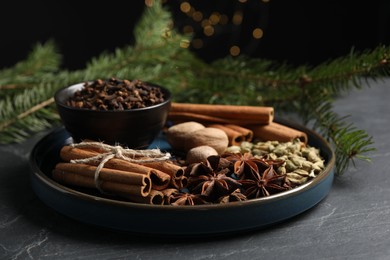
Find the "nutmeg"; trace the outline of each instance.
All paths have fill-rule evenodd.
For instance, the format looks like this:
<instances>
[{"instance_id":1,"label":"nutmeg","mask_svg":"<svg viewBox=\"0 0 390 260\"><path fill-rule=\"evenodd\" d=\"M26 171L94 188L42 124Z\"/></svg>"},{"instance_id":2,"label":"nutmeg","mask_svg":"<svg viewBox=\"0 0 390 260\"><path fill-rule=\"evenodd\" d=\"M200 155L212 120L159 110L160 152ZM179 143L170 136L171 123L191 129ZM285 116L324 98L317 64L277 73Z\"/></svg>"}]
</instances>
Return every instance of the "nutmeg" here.
<instances>
[{"instance_id":1,"label":"nutmeg","mask_svg":"<svg viewBox=\"0 0 390 260\"><path fill-rule=\"evenodd\" d=\"M187 152L186 163L189 164L202 162L206 162L207 157L211 156L212 155L218 155L218 152L213 148L209 146L205 145L201 146L198 146L191 149Z\"/></svg>"},{"instance_id":2,"label":"nutmeg","mask_svg":"<svg viewBox=\"0 0 390 260\"><path fill-rule=\"evenodd\" d=\"M186 122L171 126L167 131L166 133L166 137L168 142L174 150L184 151L185 149L184 145L186 141L186 136L187 136L192 132L205 128L205 126L197 122L191 121L187 122Z\"/></svg>"},{"instance_id":3,"label":"nutmeg","mask_svg":"<svg viewBox=\"0 0 390 260\"><path fill-rule=\"evenodd\" d=\"M200 129L192 132L188 135L185 136L185 140L184 147L185 151L189 151L192 148L205 145L212 147L220 154L224 152L228 146L229 141L227 136L225 132L219 129L210 127L205 127L207 128Z\"/></svg>"}]
</instances>

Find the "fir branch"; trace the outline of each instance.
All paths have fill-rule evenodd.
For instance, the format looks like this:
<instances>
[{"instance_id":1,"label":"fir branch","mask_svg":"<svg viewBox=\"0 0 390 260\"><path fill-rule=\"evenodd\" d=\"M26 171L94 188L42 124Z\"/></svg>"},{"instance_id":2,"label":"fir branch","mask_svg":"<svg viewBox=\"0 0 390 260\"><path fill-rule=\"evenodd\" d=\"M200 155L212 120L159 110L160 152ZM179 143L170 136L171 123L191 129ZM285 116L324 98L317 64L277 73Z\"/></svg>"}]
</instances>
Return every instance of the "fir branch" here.
<instances>
[{"instance_id":1,"label":"fir branch","mask_svg":"<svg viewBox=\"0 0 390 260\"><path fill-rule=\"evenodd\" d=\"M332 105L331 100L324 101L318 96L309 99L307 109L303 109L299 111L302 118L303 118L308 122L313 122L312 128L325 137L334 148L336 157L336 174L339 175L343 174L348 168L350 164L354 164L355 159L370 161L370 158L366 155L374 150L372 137L368 135L365 131L357 129L352 123L348 123L347 120L348 116L340 117L332 111Z\"/></svg>"},{"instance_id":2,"label":"fir branch","mask_svg":"<svg viewBox=\"0 0 390 260\"><path fill-rule=\"evenodd\" d=\"M59 125L59 118L54 108L52 107L41 108L28 116L21 118L1 131L0 139L0 143L8 143L21 142L25 140L33 134L41 131L46 130L54 126Z\"/></svg>"},{"instance_id":3,"label":"fir branch","mask_svg":"<svg viewBox=\"0 0 390 260\"><path fill-rule=\"evenodd\" d=\"M320 65L314 68L303 66L296 68L291 68L285 65L276 66L271 61L241 57L235 59L229 58L216 61L210 66L203 66L199 68L192 68L193 72L197 75L197 78L204 79L208 82L218 80L217 84L224 84L232 81L241 83L241 87L255 85L255 90L261 93L267 92L267 96L272 98L263 101L269 100L273 102L278 101L277 96L282 96L282 101L285 100L285 95L277 95L280 89L282 92L293 91L288 99L289 100L300 98L300 91L296 88L306 85L325 87L329 95L337 94L343 91L349 90L353 87L361 87L362 83L367 83L366 79L372 77L376 78L382 76L386 76L390 75L390 67L387 58L390 48L384 46L380 46L373 50L357 53L352 52L349 56L343 57ZM188 70L188 67L183 67L178 71Z\"/></svg>"},{"instance_id":4,"label":"fir branch","mask_svg":"<svg viewBox=\"0 0 390 260\"><path fill-rule=\"evenodd\" d=\"M52 73L58 71L61 61L61 57L58 53L54 44L53 41L49 41L44 44L36 44L33 48L31 52L25 60L18 63L13 67L11 68L0 70L0 90L8 89L12 90L22 88L31 88L40 76L48 73Z\"/></svg>"},{"instance_id":5,"label":"fir branch","mask_svg":"<svg viewBox=\"0 0 390 260\"><path fill-rule=\"evenodd\" d=\"M172 29L173 22L172 21L171 15L161 4L155 3L150 7L145 9L144 15L141 18L134 30L134 34L136 41L137 46L149 47L161 44L165 40L171 38L173 30Z\"/></svg>"},{"instance_id":6,"label":"fir branch","mask_svg":"<svg viewBox=\"0 0 390 260\"><path fill-rule=\"evenodd\" d=\"M77 83L81 77L80 71L70 73L65 71L56 74L50 73L43 74L39 79L35 79L34 87L30 88L22 89L16 93L6 95L3 99L0 100L0 143L19 142L32 135L31 134L49 127L53 124L56 124L60 121L56 110L51 105L53 102L53 98L55 91L61 87L67 86L70 84Z\"/></svg>"},{"instance_id":7,"label":"fir branch","mask_svg":"<svg viewBox=\"0 0 390 260\"><path fill-rule=\"evenodd\" d=\"M24 117L28 116L33 113L55 102L53 97L38 104L19 114L14 118L8 119L10 120L5 121L0 124L0 132L3 128L4 129L13 124L19 120L24 118Z\"/></svg>"},{"instance_id":8,"label":"fir branch","mask_svg":"<svg viewBox=\"0 0 390 260\"><path fill-rule=\"evenodd\" d=\"M47 102L41 103L41 100L47 100L51 98L46 96L48 91L45 87L26 89L21 93L12 96L12 99L8 96L4 99L0 101L0 134L1 132L0 142L6 143L12 140L12 136L17 140L22 140L22 137L28 137L30 133L37 129L43 129L43 126L47 126L47 121L44 117L40 121L38 116L32 120L32 113L36 112L45 107ZM27 124L24 122L30 122Z\"/></svg>"}]
</instances>

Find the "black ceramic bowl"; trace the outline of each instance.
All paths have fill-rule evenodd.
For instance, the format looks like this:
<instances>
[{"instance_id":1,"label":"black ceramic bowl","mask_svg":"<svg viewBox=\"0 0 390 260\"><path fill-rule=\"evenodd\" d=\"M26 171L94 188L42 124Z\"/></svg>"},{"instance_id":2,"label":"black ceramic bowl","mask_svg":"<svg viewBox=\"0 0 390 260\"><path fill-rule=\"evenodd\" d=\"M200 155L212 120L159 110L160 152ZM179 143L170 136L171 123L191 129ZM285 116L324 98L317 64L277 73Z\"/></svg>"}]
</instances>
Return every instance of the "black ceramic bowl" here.
<instances>
[{"instance_id":1,"label":"black ceramic bowl","mask_svg":"<svg viewBox=\"0 0 390 260\"><path fill-rule=\"evenodd\" d=\"M143 108L130 109L124 110L95 110L72 107L65 104L66 102L75 92L84 88L84 83L75 84L61 89L56 92L54 97L59 114L66 129L71 135L76 142L87 139L91 140L100 141L109 144L118 144L132 148L142 149L148 146L158 134L164 126L170 108L171 100L171 92L166 88L150 83L145 83L154 87L159 87L164 95L164 102Z\"/></svg>"}]
</instances>

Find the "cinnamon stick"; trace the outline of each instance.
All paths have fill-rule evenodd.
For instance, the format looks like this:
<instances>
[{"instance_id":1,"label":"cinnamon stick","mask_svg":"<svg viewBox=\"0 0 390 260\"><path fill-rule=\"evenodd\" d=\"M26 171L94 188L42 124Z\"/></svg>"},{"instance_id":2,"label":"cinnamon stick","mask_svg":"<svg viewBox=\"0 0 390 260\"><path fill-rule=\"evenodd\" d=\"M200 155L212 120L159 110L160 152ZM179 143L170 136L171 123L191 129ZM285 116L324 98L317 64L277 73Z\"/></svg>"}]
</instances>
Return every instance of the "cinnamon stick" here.
<instances>
[{"instance_id":1,"label":"cinnamon stick","mask_svg":"<svg viewBox=\"0 0 390 260\"><path fill-rule=\"evenodd\" d=\"M157 161L153 162L149 162L143 163L141 164L154 169L159 170L170 175L170 185L168 186L174 187L178 189L181 189L187 185L187 177L184 176L184 168L171 162L172 161Z\"/></svg>"},{"instance_id":2,"label":"cinnamon stick","mask_svg":"<svg viewBox=\"0 0 390 260\"><path fill-rule=\"evenodd\" d=\"M158 190L164 189L169 185L171 177L168 174L153 168L142 165L141 164L133 163L123 160L115 158L112 158L104 164L104 168L114 169L119 170L139 173L144 175L149 176L152 182L152 188ZM99 152L93 150L89 150L71 147L72 146L63 146L60 152L61 159L68 162L72 160L91 158L99 154ZM100 161L90 161L85 164L96 166L99 165Z\"/></svg>"},{"instance_id":3,"label":"cinnamon stick","mask_svg":"<svg viewBox=\"0 0 390 260\"><path fill-rule=\"evenodd\" d=\"M288 142L298 138L304 143L306 144L308 139L307 134L301 131L291 128L287 126L272 122L271 124L267 125L260 125L248 126L248 128L252 130L255 138L258 138L265 141L272 140L278 141L281 142Z\"/></svg>"},{"instance_id":4,"label":"cinnamon stick","mask_svg":"<svg viewBox=\"0 0 390 260\"><path fill-rule=\"evenodd\" d=\"M249 129L238 125L228 124L224 126L231 129L232 129L238 132L243 136L244 140L245 141L249 142L252 141L253 137L253 131Z\"/></svg>"},{"instance_id":5,"label":"cinnamon stick","mask_svg":"<svg viewBox=\"0 0 390 260\"><path fill-rule=\"evenodd\" d=\"M165 200L164 194L160 191L154 190L152 189L148 195L144 197L142 196L137 196L125 194L121 194L121 196L133 202L146 204L159 205L163 205L164 203L164 198Z\"/></svg>"},{"instance_id":6,"label":"cinnamon stick","mask_svg":"<svg viewBox=\"0 0 390 260\"><path fill-rule=\"evenodd\" d=\"M180 177L184 175L184 168L171 162L172 161L156 161L154 162L150 162L140 163L143 165L165 173L171 176L171 178L176 178Z\"/></svg>"},{"instance_id":7,"label":"cinnamon stick","mask_svg":"<svg viewBox=\"0 0 390 260\"><path fill-rule=\"evenodd\" d=\"M151 185L147 183L144 185L133 185L114 182L108 181L100 181L100 187L103 191L107 192L111 192L117 194L126 194L145 197L149 194L151 189ZM52 172L52 178L60 183L75 186L89 188L96 188L96 184L93 177L88 176L81 174L72 172L68 172L60 169L55 168Z\"/></svg>"},{"instance_id":8,"label":"cinnamon stick","mask_svg":"<svg viewBox=\"0 0 390 260\"><path fill-rule=\"evenodd\" d=\"M273 121L274 113L273 107L248 106L228 105L202 104L180 103L176 103L172 103L170 111L168 115L168 120L175 122L197 121L203 123L215 123L243 125L256 124L268 124Z\"/></svg>"},{"instance_id":9,"label":"cinnamon stick","mask_svg":"<svg viewBox=\"0 0 390 260\"><path fill-rule=\"evenodd\" d=\"M151 186L151 181L149 176L133 172L111 169L103 168L99 172L99 179L104 181L108 181L134 185ZM84 164L72 163L57 163L55 169L61 170L65 172L70 172L82 175L88 177L94 178L97 167L89 165Z\"/></svg>"},{"instance_id":10,"label":"cinnamon stick","mask_svg":"<svg viewBox=\"0 0 390 260\"><path fill-rule=\"evenodd\" d=\"M232 145L238 145L245 140L245 138L242 133L239 132L234 129L230 128L225 125L219 124L211 124L207 126L209 127L216 128L220 129L225 132L228 137L230 147Z\"/></svg>"}]
</instances>

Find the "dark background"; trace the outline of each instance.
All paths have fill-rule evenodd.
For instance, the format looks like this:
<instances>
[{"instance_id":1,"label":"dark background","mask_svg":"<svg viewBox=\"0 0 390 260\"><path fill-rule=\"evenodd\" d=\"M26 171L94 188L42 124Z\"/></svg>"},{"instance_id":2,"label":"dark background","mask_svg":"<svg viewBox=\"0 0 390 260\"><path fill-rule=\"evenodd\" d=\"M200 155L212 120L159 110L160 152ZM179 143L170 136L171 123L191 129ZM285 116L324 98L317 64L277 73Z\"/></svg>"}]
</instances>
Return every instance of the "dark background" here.
<instances>
[{"instance_id":1,"label":"dark background","mask_svg":"<svg viewBox=\"0 0 390 260\"><path fill-rule=\"evenodd\" d=\"M359 51L374 48L380 44L390 44L390 1L285 1L271 0L267 3L257 0L249 0L241 4L237 0L188 1L207 14L214 10L229 14L240 8L245 16L241 26L229 26L212 37L204 37L201 32L195 35L205 39L204 49L192 50L207 62L227 55L228 45L236 44L242 47L242 53L250 56L288 62L293 65L307 64L315 65L334 58L348 54L352 48ZM132 32L145 7L144 0L126 1L113 0L101 2L86 2L81 5L81 1L10 1L0 3L0 68L8 67L25 58L35 43L53 39L58 46L59 51L63 56L63 68L74 69L83 68L89 59L104 51L109 52L134 42ZM168 0L165 5L172 10L176 26L180 29L188 20L179 10L179 6L182 1ZM248 28L258 25L264 30L264 37L258 41L250 40Z\"/></svg>"}]
</instances>

